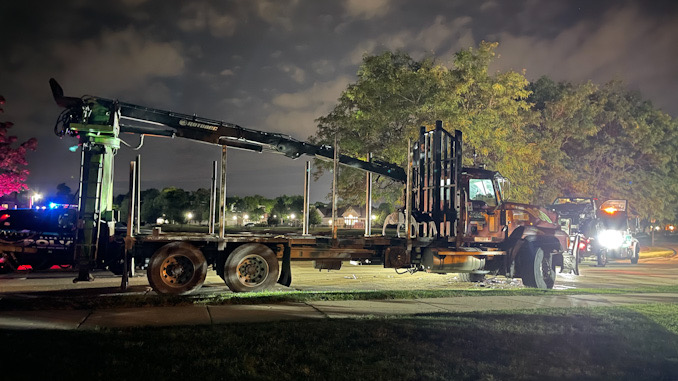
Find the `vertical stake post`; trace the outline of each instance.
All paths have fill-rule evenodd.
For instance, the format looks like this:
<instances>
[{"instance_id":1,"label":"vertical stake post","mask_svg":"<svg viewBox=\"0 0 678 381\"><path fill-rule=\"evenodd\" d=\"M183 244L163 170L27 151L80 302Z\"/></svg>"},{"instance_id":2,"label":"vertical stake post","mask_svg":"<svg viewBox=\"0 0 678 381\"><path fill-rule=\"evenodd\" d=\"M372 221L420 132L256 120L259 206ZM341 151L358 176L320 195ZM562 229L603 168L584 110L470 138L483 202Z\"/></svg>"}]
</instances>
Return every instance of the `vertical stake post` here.
<instances>
[{"instance_id":1,"label":"vertical stake post","mask_svg":"<svg viewBox=\"0 0 678 381\"><path fill-rule=\"evenodd\" d=\"M140 173L141 167L141 155L139 154L136 158L136 174L135 178L136 182L136 205L135 222L136 220L135 229L135 233L140 235L140 229L141 219L140 215L141 201L140 191L141 186L140 185L141 177Z\"/></svg>"},{"instance_id":2,"label":"vertical stake post","mask_svg":"<svg viewBox=\"0 0 678 381\"><path fill-rule=\"evenodd\" d=\"M125 241L125 248L123 258L123 268L121 288L123 291L127 290L128 284L129 282L128 259L129 252L131 248L134 229L133 226L135 220L136 190L136 162L131 160L130 165L129 190L130 197L128 207L127 230L127 235Z\"/></svg>"},{"instance_id":3,"label":"vertical stake post","mask_svg":"<svg viewBox=\"0 0 678 381\"><path fill-rule=\"evenodd\" d=\"M365 236L367 237L371 236L371 231L372 209L372 172L367 171L366 176L366 201L365 224ZM370 164L372 161L372 153L368 153L367 160Z\"/></svg>"},{"instance_id":4,"label":"vertical stake post","mask_svg":"<svg viewBox=\"0 0 678 381\"><path fill-rule=\"evenodd\" d=\"M336 195L337 187L338 151L337 137L335 133L334 151L333 166L333 178L332 201L332 235L333 239L337 239L337 226L336 205L337 197Z\"/></svg>"},{"instance_id":5,"label":"vertical stake post","mask_svg":"<svg viewBox=\"0 0 678 381\"><path fill-rule=\"evenodd\" d=\"M305 164L304 189L304 198L303 221L303 228L302 235L309 235L309 231L310 221L309 222L310 212L309 204L310 202L310 188L311 162L307 161Z\"/></svg>"},{"instance_id":6,"label":"vertical stake post","mask_svg":"<svg viewBox=\"0 0 678 381\"><path fill-rule=\"evenodd\" d=\"M226 180L227 158L227 147L222 145L221 170L220 197L220 212L219 221L220 219L219 227L220 229L219 236L220 240L225 238L226 212Z\"/></svg>"},{"instance_id":7,"label":"vertical stake post","mask_svg":"<svg viewBox=\"0 0 678 381\"><path fill-rule=\"evenodd\" d=\"M217 183L218 165L217 161L213 161L213 166L211 184L210 200L209 221L209 234L215 234L215 221L216 217L217 195Z\"/></svg>"},{"instance_id":8,"label":"vertical stake post","mask_svg":"<svg viewBox=\"0 0 678 381\"><path fill-rule=\"evenodd\" d=\"M407 156L408 154L407 167L407 181L406 185L405 216L404 216L406 227L406 231L408 243L408 250L412 249L410 240L412 236L411 220L412 198L412 164L413 159L411 145L412 147L411 139L408 139L408 149Z\"/></svg>"}]
</instances>

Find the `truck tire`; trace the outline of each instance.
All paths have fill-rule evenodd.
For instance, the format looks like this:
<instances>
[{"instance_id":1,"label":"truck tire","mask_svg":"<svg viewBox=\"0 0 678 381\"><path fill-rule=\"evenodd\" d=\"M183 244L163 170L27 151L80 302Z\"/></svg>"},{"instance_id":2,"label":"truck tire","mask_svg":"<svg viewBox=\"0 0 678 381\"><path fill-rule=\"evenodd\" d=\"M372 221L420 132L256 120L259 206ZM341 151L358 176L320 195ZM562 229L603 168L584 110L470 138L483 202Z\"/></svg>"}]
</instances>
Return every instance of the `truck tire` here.
<instances>
[{"instance_id":1,"label":"truck tire","mask_svg":"<svg viewBox=\"0 0 678 381\"><path fill-rule=\"evenodd\" d=\"M458 273L459 279L463 282L480 282L484 281L485 277L485 274L467 273Z\"/></svg>"},{"instance_id":2,"label":"truck tire","mask_svg":"<svg viewBox=\"0 0 678 381\"><path fill-rule=\"evenodd\" d=\"M608 253L607 249L601 249L597 254L597 263L598 267L604 267L607 265L608 261Z\"/></svg>"},{"instance_id":3,"label":"truck tire","mask_svg":"<svg viewBox=\"0 0 678 381\"><path fill-rule=\"evenodd\" d=\"M256 243L249 243L238 247L229 255L225 262L224 269L224 281L231 291L236 292L253 292L266 290L274 286L278 278L279 268L278 261L273 251L268 247L262 244Z\"/></svg>"},{"instance_id":4,"label":"truck tire","mask_svg":"<svg viewBox=\"0 0 678 381\"><path fill-rule=\"evenodd\" d=\"M551 254L544 251L542 247L532 244L528 244L523 249L518 259L520 274L524 285L527 287L543 289L552 289L555 283L556 273Z\"/></svg>"},{"instance_id":5,"label":"truck tire","mask_svg":"<svg viewBox=\"0 0 678 381\"><path fill-rule=\"evenodd\" d=\"M163 246L154 253L149 262L147 273L148 280L153 290L160 294L167 294L184 295L189 294L199 289L203 284L205 280L207 272L207 263L204 256L201 251L191 244L184 242L173 242Z\"/></svg>"},{"instance_id":6,"label":"truck tire","mask_svg":"<svg viewBox=\"0 0 678 381\"><path fill-rule=\"evenodd\" d=\"M631 262L631 264L637 264L639 259L639 252L640 248L638 244L634 244L632 248L633 252L630 260Z\"/></svg>"},{"instance_id":7,"label":"truck tire","mask_svg":"<svg viewBox=\"0 0 678 381\"><path fill-rule=\"evenodd\" d=\"M34 271L44 271L50 269L53 265L53 263L48 259L41 259L34 262L29 263L31 267Z\"/></svg>"}]
</instances>

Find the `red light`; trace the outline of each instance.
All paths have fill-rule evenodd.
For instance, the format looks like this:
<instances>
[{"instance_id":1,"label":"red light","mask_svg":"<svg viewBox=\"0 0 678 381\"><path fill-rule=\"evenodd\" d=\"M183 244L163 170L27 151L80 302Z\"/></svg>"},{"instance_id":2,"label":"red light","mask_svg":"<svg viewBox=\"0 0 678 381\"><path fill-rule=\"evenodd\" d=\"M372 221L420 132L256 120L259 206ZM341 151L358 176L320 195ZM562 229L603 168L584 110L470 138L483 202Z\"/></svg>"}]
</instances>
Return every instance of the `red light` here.
<instances>
[{"instance_id":1,"label":"red light","mask_svg":"<svg viewBox=\"0 0 678 381\"><path fill-rule=\"evenodd\" d=\"M579 250L583 250L586 249L587 243L582 241L579 244Z\"/></svg>"},{"instance_id":2,"label":"red light","mask_svg":"<svg viewBox=\"0 0 678 381\"><path fill-rule=\"evenodd\" d=\"M9 218L11 216L8 214L4 214L0 216L0 221L3 221Z\"/></svg>"}]
</instances>

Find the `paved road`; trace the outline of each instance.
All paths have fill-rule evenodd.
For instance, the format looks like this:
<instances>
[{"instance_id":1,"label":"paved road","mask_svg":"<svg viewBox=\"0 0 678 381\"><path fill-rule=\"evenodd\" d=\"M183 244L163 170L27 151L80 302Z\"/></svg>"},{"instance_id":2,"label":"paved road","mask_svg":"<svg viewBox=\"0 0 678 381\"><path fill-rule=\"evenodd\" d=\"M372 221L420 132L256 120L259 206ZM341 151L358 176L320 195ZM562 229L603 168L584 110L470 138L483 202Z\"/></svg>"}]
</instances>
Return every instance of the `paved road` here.
<instances>
[{"instance_id":1,"label":"paved road","mask_svg":"<svg viewBox=\"0 0 678 381\"><path fill-rule=\"evenodd\" d=\"M370 315L405 315L426 312L453 312L524 308L607 306L620 306L636 303L678 303L678 293L662 294L503 296L492 296L380 301L325 301L263 305L197 306L145 308L119 308L95 310L0 311L0 329L95 329L99 327L122 327L152 325L177 325L218 324L236 322L271 321L308 318L343 318ZM278 290L355 290L422 289L497 288L523 288L520 280L509 280L501 277L491 278L482 283L461 283L455 274L442 275L421 273L397 275L394 271L372 266L346 266L339 271L321 272L313 269L310 263L300 262L293 265L294 280L291 288L278 286ZM678 285L678 256L647 258L642 257L636 266L626 261L611 262L606 268L597 268L592 262L581 265L581 277L558 275L557 288L580 288L625 287L641 285ZM106 272L96 273L97 279L93 282L72 284L76 272L61 270L42 272L0 275L0 297L32 298L42 294L81 295L120 294L120 278ZM201 293L230 292L218 276L211 272ZM132 278L127 293L136 294L151 293L145 277L141 274ZM677 245L662 243L668 247Z\"/></svg>"},{"instance_id":2,"label":"paved road","mask_svg":"<svg viewBox=\"0 0 678 381\"><path fill-rule=\"evenodd\" d=\"M523 288L520 280L512 280L501 277L488 278L484 283L464 283L459 281L457 274L448 274L444 275L421 273L399 275L393 269L384 269L378 266L354 266L346 263L341 270L328 272L315 270L310 262L295 262L292 269L293 279L291 287L277 286L278 290L334 291L363 290L432 289L457 289L486 287L495 288ZM610 262L605 268L596 267L594 262L584 262L580 267L580 276L558 274L555 288L619 288L639 286L678 285L678 256L647 258L641 253L639 264L633 265L627 260ZM0 295L33 295L37 292L62 292L66 294L76 294L83 292L99 291L103 293L118 293L121 279L105 271L95 273L96 279L92 282L71 283L76 273L69 270L51 270L44 272L26 272L15 274L0 275ZM214 271L210 271L204 287L199 291L203 293L230 292L223 282ZM145 274L141 272L135 277L131 278L129 291L142 293L150 292ZM678 247L676 243L657 240L654 244L669 248Z\"/></svg>"}]
</instances>

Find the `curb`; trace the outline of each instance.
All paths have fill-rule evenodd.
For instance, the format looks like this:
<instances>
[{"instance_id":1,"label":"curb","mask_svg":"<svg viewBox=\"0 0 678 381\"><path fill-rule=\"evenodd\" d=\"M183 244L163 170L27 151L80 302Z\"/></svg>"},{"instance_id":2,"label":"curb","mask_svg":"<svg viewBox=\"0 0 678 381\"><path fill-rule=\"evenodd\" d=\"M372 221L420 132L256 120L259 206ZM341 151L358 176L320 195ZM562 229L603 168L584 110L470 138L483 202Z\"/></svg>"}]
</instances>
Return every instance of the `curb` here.
<instances>
[{"instance_id":1,"label":"curb","mask_svg":"<svg viewBox=\"0 0 678 381\"><path fill-rule=\"evenodd\" d=\"M668 248L660 247L646 247L641 249L639 254L641 258L652 258L667 257L671 257L677 255L676 250Z\"/></svg>"}]
</instances>

